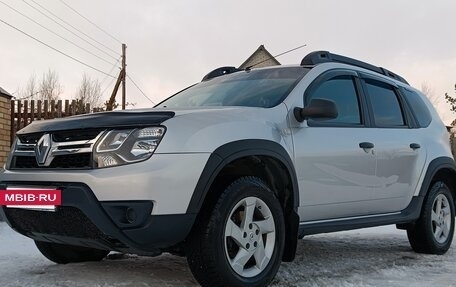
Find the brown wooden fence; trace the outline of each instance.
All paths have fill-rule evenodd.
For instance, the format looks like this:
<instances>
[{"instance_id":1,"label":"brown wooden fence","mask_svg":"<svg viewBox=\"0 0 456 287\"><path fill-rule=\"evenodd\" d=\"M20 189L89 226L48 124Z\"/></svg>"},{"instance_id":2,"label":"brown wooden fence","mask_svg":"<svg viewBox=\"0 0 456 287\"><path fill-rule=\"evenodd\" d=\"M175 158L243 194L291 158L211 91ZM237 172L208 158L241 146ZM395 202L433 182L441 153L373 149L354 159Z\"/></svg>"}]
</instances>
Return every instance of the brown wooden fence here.
<instances>
[{"instance_id":1,"label":"brown wooden fence","mask_svg":"<svg viewBox=\"0 0 456 287\"><path fill-rule=\"evenodd\" d=\"M52 101L44 100L11 100L11 144L15 136L16 132L28 125L33 121L66 117L74 115L89 113L91 113L90 104L84 104L75 100L50 100Z\"/></svg>"}]
</instances>

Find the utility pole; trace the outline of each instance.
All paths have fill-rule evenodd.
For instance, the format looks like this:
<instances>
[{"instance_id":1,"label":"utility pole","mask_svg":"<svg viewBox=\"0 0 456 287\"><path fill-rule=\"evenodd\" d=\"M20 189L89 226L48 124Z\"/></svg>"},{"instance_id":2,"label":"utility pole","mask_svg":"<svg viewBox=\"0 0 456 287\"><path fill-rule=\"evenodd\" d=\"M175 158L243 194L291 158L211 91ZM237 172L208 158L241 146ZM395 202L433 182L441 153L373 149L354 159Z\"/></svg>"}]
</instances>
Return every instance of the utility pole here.
<instances>
[{"instance_id":1,"label":"utility pole","mask_svg":"<svg viewBox=\"0 0 456 287\"><path fill-rule=\"evenodd\" d=\"M125 110L126 102L126 44L122 44L122 68L123 72L122 87L122 110Z\"/></svg>"},{"instance_id":2,"label":"utility pole","mask_svg":"<svg viewBox=\"0 0 456 287\"><path fill-rule=\"evenodd\" d=\"M106 110L111 112L114 108L115 104L115 98L120 85L122 84L122 110L126 109L125 108L126 102L126 44L122 44L122 67L121 69L110 98L106 103Z\"/></svg>"}]
</instances>

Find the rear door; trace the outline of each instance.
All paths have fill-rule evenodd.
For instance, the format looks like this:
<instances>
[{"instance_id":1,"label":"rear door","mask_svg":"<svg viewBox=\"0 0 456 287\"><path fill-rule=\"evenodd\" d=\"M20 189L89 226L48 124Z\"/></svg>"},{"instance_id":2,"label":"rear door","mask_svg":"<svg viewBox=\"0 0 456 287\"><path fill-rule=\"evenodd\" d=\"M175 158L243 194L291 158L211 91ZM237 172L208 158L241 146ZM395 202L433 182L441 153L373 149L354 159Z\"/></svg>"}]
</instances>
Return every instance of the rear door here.
<instances>
[{"instance_id":1,"label":"rear door","mask_svg":"<svg viewBox=\"0 0 456 287\"><path fill-rule=\"evenodd\" d=\"M372 127L376 132L372 135L375 146L375 152L377 157L376 180L372 199L377 203L377 210L384 212L400 211L407 206L414 191L416 183L426 160L426 148L420 138L420 130L416 128L411 112L407 108L406 102L397 86L393 83L365 75L362 80L364 90L370 110Z\"/></svg>"}]
</instances>

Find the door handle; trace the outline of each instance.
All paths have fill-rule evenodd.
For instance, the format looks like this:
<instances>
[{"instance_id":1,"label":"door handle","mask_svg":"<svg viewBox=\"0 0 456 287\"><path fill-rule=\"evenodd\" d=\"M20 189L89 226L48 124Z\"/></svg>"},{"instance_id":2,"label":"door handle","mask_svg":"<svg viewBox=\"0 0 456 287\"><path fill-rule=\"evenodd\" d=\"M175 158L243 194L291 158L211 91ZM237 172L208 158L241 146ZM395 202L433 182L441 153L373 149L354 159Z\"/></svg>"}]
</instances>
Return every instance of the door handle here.
<instances>
[{"instance_id":1,"label":"door handle","mask_svg":"<svg viewBox=\"0 0 456 287\"><path fill-rule=\"evenodd\" d=\"M411 149L415 150L420 148L421 146L417 143L411 143L410 146Z\"/></svg>"},{"instance_id":2,"label":"door handle","mask_svg":"<svg viewBox=\"0 0 456 287\"><path fill-rule=\"evenodd\" d=\"M359 142L359 147L363 149L370 149L374 148L374 144L369 142L361 142L360 144Z\"/></svg>"}]
</instances>

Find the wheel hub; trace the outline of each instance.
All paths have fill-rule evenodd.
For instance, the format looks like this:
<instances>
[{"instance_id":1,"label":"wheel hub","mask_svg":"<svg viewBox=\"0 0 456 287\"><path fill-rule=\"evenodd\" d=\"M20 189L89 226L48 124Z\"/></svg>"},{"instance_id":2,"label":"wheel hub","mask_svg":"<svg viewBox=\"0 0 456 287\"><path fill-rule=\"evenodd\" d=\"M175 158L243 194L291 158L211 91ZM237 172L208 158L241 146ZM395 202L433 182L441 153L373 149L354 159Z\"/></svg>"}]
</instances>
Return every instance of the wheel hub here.
<instances>
[{"instance_id":1,"label":"wheel hub","mask_svg":"<svg viewBox=\"0 0 456 287\"><path fill-rule=\"evenodd\" d=\"M264 201L256 197L248 197L241 200L232 210L225 229L225 243L226 253L228 261L235 272L244 277L253 277L259 274L265 269L269 262L275 247L275 225L272 213ZM238 219L238 222L234 222L233 219Z\"/></svg>"}]
</instances>

